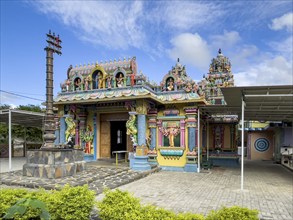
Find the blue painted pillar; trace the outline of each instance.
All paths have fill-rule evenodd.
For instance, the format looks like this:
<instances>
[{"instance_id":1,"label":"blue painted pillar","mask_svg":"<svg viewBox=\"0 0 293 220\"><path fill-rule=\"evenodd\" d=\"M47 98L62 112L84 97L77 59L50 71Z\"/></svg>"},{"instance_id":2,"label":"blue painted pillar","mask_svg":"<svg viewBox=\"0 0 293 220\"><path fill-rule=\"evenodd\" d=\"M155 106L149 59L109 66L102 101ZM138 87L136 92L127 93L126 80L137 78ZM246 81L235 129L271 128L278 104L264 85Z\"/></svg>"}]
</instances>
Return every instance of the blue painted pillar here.
<instances>
[{"instance_id":1,"label":"blue painted pillar","mask_svg":"<svg viewBox=\"0 0 293 220\"><path fill-rule=\"evenodd\" d=\"M188 147L190 152L193 151L193 150L196 145L195 139L196 141L195 134L196 128L194 127L188 127Z\"/></svg>"},{"instance_id":2,"label":"blue painted pillar","mask_svg":"<svg viewBox=\"0 0 293 220\"><path fill-rule=\"evenodd\" d=\"M63 117L60 117L60 137L59 141L60 139L59 143L61 144L64 144L66 142L65 137L66 125L65 120L65 116L61 116Z\"/></svg>"},{"instance_id":3,"label":"blue painted pillar","mask_svg":"<svg viewBox=\"0 0 293 220\"><path fill-rule=\"evenodd\" d=\"M156 146L156 128L152 127L151 130L151 144L150 149L153 150Z\"/></svg>"},{"instance_id":4,"label":"blue painted pillar","mask_svg":"<svg viewBox=\"0 0 293 220\"><path fill-rule=\"evenodd\" d=\"M57 145L60 143L60 130L58 129L55 130L55 134L56 140L55 138L54 144Z\"/></svg>"},{"instance_id":5,"label":"blue painted pillar","mask_svg":"<svg viewBox=\"0 0 293 220\"><path fill-rule=\"evenodd\" d=\"M137 120L138 136L138 144L139 146L144 145L146 145L146 115L142 114L138 114L137 116Z\"/></svg>"}]
</instances>

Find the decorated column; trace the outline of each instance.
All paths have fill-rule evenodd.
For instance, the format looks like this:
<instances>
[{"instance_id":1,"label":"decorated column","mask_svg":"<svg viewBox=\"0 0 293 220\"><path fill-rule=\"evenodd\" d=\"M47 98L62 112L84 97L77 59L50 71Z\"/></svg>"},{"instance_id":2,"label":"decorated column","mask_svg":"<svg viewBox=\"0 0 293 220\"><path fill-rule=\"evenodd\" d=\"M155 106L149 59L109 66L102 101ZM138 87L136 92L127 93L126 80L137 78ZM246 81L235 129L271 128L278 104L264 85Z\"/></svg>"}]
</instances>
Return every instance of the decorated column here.
<instances>
[{"instance_id":1,"label":"decorated column","mask_svg":"<svg viewBox=\"0 0 293 220\"><path fill-rule=\"evenodd\" d=\"M147 103L143 100L137 100L136 104L137 120L137 141L138 145L136 148L136 154L134 157L133 165L131 168L134 170L150 170L151 168L150 163L149 165L148 159L146 143L146 121L147 107Z\"/></svg>"},{"instance_id":2,"label":"decorated column","mask_svg":"<svg viewBox=\"0 0 293 220\"><path fill-rule=\"evenodd\" d=\"M157 164L157 152L156 147L157 143L156 141L157 125L156 121L157 113L157 109L152 109L148 111L148 127L150 130L150 135L148 139L149 143L148 156L149 157L148 159L149 163L153 164Z\"/></svg>"},{"instance_id":3,"label":"decorated column","mask_svg":"<svg viewBox=\"0 0 293 220\"><path fill-rule=\"evenodd\" d=\"M66 127L65 119L65 115L61 117L60 118L60 144L64 144L66 141L65 135Z\"/></svg>"},{"instance_id":4,"label":"decorated column","mask_svg":"<svg viewBox=\"0 0 293 220\"><path fill-rule=\"evenodd\" d=\"M55 137L56 137L55 141L55 145L58 145L60 142L60 126L59 117L57 116L53 119L55 119Z\"/></svg>"},{"instance_id":5,"label":"decorated column","mask_svg":"<svg viewBox=\"0 0 293 220\"><path fill-rule=\"evenodd\" d=\"M196 136L197 112L197 108L193 107L189 107L184 109L186 114L187 119L186 120L186 126L188 130L188 147L186 159L186 164L184 168L184 171L189 172L196 172L197 170L197 163L196 144Z\"/></svg>"},{"instance_id":6,"label":"decorated column","mask_svg":"<svg viewBox=\"0 0 293 220\"><path fill-rule=\"evenodd\" d=\"M138 135L138 139L137 141L139 146L146 145L146 119L147 109L147 105L144 100L138 100L137 103L136 111L137 113L137 125Z\"/></svg>"},{"instance_id":7,"label":"decorated column","mask_svg":"<svg viewBox=\"0 0 293 220\"><path fill-rule=\"evenodd\" d=\"M157 129L156 122L157 110L155 109L151 109L148 113L148 126L150 130L150 137L151 135L150 141L150 145L149 147L151 151L155 149L157 143L156 142L156 133Z\"/></svg>"},{"instance_id":8,"label":"decorated column","mask_svg":"<svg viewBox=\"0 0 293 220\"><path fill-rule=\"evenodd\" d=\"M85 133L86 127L86 119L87 115L83 112L78 114L79 120L79 131L81 135L84 131ZM81 140L80 138L79 143L75 143L78 144L82 149L84 146L84 144L82 138Z\"/></svg>"},{"instance_id":9,"label":"decorated column","mask_svg":"<svg viewBox=\"0 0 293 220\"><path fill-rule=\"evenodd\" d=\"M93 138L94 152L94 160L98 159L97 158L97 116L95 113L93 118L94 134Z\"/></svg>"},{"instance_id":10,"label":"decorated column","mask_svg":"<svg viewBox=\"0 0 293 220\"><path fill-rule=\"evenodd\" d=\"M162 137L162 132L160 128L162 127L162 120L158 120L157 122L158 132L158 146L161 147L163 146L163 137L162 139L163 135Z\"/></svg>"},{"instance_id":11,"label":"decorated column","mask_svg":"<svg viewBox=\"0 0 293 220\"><path fill-rule=\"evenodd\" d=\"M187 117L186 122L186 126L188 129L188 148L189 152L195 151L196 141L196 133L197 113L197 109L195 108L185 108L185 112Z\"/></svg>"},{"instance_id":12,"label":"decorated column","mask_svg":"<svg viewBox=\"0 0 293 220\"><path fill-rule=\"evenodd\" d=\"M180 147L185 147L185 120L180 120Z\"/></svg>"},{"instance_id":13,"label":"decorated column","mask_svg":"<svg viewBox=\"0 0 293 220\"><path fill-rule=\"evenodd\" d=\"M74 120L75 126L76 124L75 131L75 145L79 145L79 122L78 124L79 121L78 120Z\"/></svg>"}]
</instances>

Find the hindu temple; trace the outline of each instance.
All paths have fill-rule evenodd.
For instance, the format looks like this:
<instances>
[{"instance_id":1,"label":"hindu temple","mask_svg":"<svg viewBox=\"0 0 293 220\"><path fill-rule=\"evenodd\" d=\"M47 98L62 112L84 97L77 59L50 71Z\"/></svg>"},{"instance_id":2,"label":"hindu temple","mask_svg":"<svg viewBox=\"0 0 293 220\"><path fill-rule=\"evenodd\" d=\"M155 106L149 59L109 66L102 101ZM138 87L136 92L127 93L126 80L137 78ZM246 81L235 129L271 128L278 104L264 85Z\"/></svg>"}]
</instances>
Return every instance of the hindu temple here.
<instances>
[{"instance_id":1,"label":"hindu temple","mask_svg":"<svg viewBox=\"0 0 293 220\"><path fill-rule=\"evenodd\" d=\"M237 115L219 113L212 115L199 114L199 109L205 106L224 106L226 102L222 92L223 88L234 88L234 79L230 61L219 48L217 56L212 59L209 67L201 80L197 82L188 75L185 66L181 64L179 58L166 74L162 74L162 82L154 83L149 81L147 76L137 70L137 62L136 57L112 60L104 62L72 66L71 64L67 71L67 77L61 85L61 90L54 100L54 105L58 110L56 118L55 144L61 146L70 143L74 148L83 149L85 161L93 161L101 159L110 159L119 153L128 153L130 161L130 168L137 170L149 170L154 164L166 170L196 172L198 168L198 158L200 157L203 166L211 165L205 162L206 158L214 159L215 164L219 158L226 158L222 162L238 166L239 156L236 151L239 144L239 119ZM270 151L266 157L272 157L273 151L273 141L271 141ZM257 150L256 152L264 158L264 153Z\"/></svg>"}]
</instances>

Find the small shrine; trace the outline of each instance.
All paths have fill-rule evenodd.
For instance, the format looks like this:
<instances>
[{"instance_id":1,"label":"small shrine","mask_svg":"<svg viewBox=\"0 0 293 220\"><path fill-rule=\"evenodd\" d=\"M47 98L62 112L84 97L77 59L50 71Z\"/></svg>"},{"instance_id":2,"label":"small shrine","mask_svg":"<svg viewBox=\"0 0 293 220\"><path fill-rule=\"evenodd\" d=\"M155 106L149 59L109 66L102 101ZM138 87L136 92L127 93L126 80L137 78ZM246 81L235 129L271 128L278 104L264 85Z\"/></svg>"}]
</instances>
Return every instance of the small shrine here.
<instances>
[{"instance_id":1,"label":"small shrine","mask_svg":"<svg viewBox=\"0 0 293 220\"><path fill-rule=\"evenodd\" d=\"M204 118L198 131L198 107L208 105L222 105L226 103L221 92L222 87L234 86L234 80L229 59L219 50L217 57L212 60L209 71L199 83L188 76L185 66L178 59L175 65L162 77L162 81L158 84L150 82L142 72L138 73L136 57L110 60L106 62L98 62L90 64L70 66L67 71L67 77L61 84L61 92L55 97L54 104L58 109L58 115L56 115L56 137L55 144L62 144L70 142L74 148L83 149L85 160L107 159L114 157L113 152L126 151L133 156L130 165L132 169L141 170L150 169L152 165L158 165L164 169L193 172L197 169L198 148L204 157L208 149L214 151L218 148L231 152L236 148L235 142L237 117L226 116L218 117ZM198 132L202 136L199 147L197 139Z\"/></svg>"}]
</instances>

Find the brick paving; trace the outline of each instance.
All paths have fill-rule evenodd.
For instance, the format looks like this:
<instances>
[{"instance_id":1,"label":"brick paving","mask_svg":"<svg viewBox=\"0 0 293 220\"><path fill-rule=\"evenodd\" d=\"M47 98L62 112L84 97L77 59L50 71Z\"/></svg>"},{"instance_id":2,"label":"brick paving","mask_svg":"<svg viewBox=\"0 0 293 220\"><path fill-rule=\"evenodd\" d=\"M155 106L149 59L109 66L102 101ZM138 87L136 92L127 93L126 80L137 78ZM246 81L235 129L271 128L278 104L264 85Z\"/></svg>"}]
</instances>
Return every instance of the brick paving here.
<instances>
[{"instance_id":1,"label":"brick paving","mask_svg":"<svg viewBox=\"0 0 293 220\"><path fill-rule=\"evenodd\" d=\"M101 200L103 197L102 191L104 187L112 188L117 188L131 192L145 204L152 204L179 212L189 212L206 214L211 210L219 209L223 206L231 206L236 205L253 209L258 209L260 212L259 218L263 220L293 220L293 173L279 164L275 164L271 161L246 161L244 173L244 190L240 191L240 168L231 168L215 167L210 170L204 170L200 173L192 173L160 171L157 168L147 172L130 171L126 164L122 164L118 167L114 166L105 166L99 162L95 163L89 163L86 171L73 177L68 177L61 179L52 180L27 177L22 176L20 171L14 171L7 173L1 173L1 178L0 187L27 187L34 188L43 187L47 189L57 188L67 183L74 185L82 185L87 183L90 189L94 190L97 194L97 200Z\"/></svg>"},{"instance_id":2,"label":"brick paving","mask_svg":"<svg viewBox=\"0 0 293 220\"><path fill-rule=\"evenodd\" d=\"M173 172L161 171L129 184L119 187L119 189L128 191L140 198L143 203L147 204L151 204L178 212L189 212L205 214L212 210L218 209L224 206L232 206L236 205L253 209L258 209L260 212L259 218L265 220L293 220L293 172L288 170L279 164L275 164L271 161L256 161L258 162L245 161L244 178L244 190L240 191L240 168L228 168L216 167L210 170L204 170L200 173L195 173ZM97 200L102 200L103 194L97 196Z\"/></svg>"}]
</instances>

